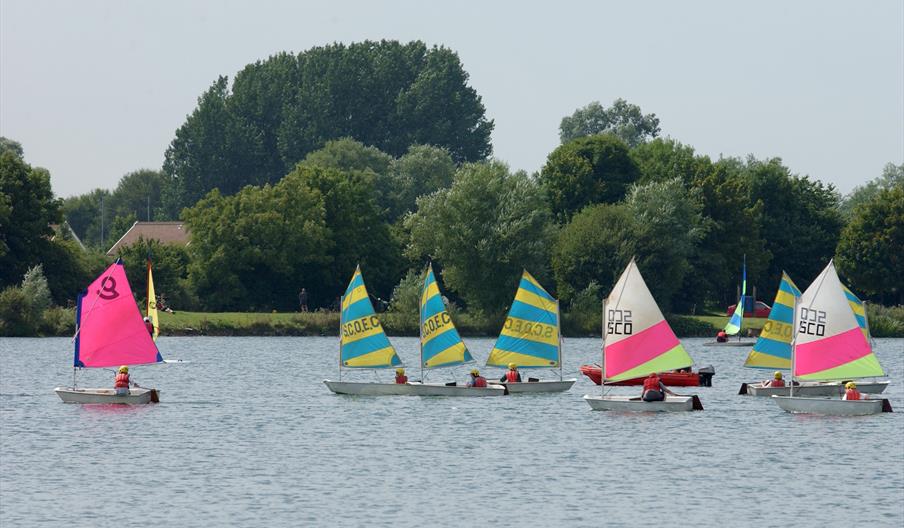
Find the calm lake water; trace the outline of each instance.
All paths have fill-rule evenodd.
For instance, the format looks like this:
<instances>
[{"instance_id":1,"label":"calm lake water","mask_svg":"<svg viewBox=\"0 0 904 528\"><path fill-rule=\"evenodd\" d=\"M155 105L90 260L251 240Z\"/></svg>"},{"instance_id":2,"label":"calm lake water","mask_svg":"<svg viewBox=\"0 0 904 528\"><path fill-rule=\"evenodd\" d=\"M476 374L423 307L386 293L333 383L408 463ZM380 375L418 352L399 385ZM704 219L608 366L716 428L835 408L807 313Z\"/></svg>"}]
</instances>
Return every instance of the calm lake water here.
<instances>
[{"instance_id":1,"label":"calm lake water","mask_svg":"<svg viewBox=\"0 0 904 528\"><path fill-rule=\"evenodd\" d=\"M160 338L163 356L191 363L133 368L134 381L161 389L162 404L141 406L87 406L63 404L51 389L72 383L69 339L0 339L0 523L3 527L132 525L149 526L428 526L466 524L507 526L758 525L830 526L843 525L902 526L904 515L904 340L877 340L877 354L893 380L887 394L898 413L858 418L827 418L786 414L767 399L737 396L740 382L762 379L770 373L741 368L747 349L703 348L701 340L683 340L699 365L715 365L714 387L696 389L707 411L675 414L619 414L592 411L580 397L600 390L576 371L580 364L599 360L599 339L567 339L564 373L580 379L571 391L562 394L489 398L348 397L331 394L320 381L336 377L337 345L336 338L192 338ZM417 364L417 339L392 338L405 364ZM112 372L81 371L79 386L112 385ZM487 339L465 339L477 359L485 360L494 341ZM465 381L467 369L435 372L428 379Z\"/></svg>"}]
</instances>

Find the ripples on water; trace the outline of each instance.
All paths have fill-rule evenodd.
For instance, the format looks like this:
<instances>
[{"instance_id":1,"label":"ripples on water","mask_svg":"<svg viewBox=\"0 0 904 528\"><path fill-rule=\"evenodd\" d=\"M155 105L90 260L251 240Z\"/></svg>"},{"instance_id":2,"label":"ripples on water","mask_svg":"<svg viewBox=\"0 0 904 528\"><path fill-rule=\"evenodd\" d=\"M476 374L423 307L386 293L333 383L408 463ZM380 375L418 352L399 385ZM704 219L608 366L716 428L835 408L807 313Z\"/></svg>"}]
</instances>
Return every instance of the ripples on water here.
<instances>
[{"instance_id":1,"label":"ripples on water","mask_svg":"<svg viewBox=\"0 0 904 528\"><path fill-rule=\"evenodd\" d=\"M162 404L130 407L66 405L51 391L54 386L71 384L71 350L67 339L0 339L0 523L4 526L93 526L115 524L154 526L429 526L457 524L551 526L713 525L718 526L774 525L821 526L847 524L900 526L904 519L904 340L878 340L877 354L893 380L887 393L898 413L859 418L823 418L786 414L767 399L736 396L741 382L767 378L769 373L741 368L747 350L702 348L702 340L684 340L696 363L715 365L714 388L698 388L706 412L669 414L621 414L591 411L580 396L600 390L576 372L580 364L599 360L599 339L567 339L565 373L580 380L570 391L562 394L488 398L349 397L332 395L320 381L336 377L336 338L162 338L159 345L165 356L192 362L132 369L135 381L162 389ZM393 338L405 363L417 365L417 339ZM80 386L112 385L112 372L83 370ZM494 341L486 339L466 339L475 356L485 360ZM467 368L430 374L434 381L465 380Z\"/></svg>"}]
</instances>

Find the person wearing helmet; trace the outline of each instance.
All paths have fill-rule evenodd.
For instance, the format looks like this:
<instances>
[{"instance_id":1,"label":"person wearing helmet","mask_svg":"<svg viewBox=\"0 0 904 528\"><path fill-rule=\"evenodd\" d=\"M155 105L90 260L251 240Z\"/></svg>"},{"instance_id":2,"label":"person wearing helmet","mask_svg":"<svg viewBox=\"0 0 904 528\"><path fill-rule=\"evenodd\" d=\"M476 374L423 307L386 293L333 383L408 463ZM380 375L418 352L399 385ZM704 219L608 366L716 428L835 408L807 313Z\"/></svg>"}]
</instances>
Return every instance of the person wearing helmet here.
<instances>
[{"instance_id":1,"label":"person wearing helmet","mask_svg":"<svg viewBox=\"0 0 904 528\"><path fill-rule=\"evenodd\" d=\"M487 379L481 376L478 369L475 368L470 371L470 379L468 380L467 387L483 388L487 387Z\"/></svg>"},{"instance_id":2,"label":"person wearing helmet","mask_svg":"<svg viewBox=\"0 0 904 528\"><path fill-rule=\"evenodd\" d=\"M665 401L665 395L669 394L674 396L675 394L664 385L658 375L654 372L644 379L641 399L646 402Z\"/></svg>"},{"instance_id":3,"label":"person wearing helmet","mask_svg":"<svg viewBox=\"0 0 904 528\"><path fill-rule=\"evenodd\" d=\"M514 363L508 363L508 369L499 381L513 383L522 381L520 374L517 369L517 365Z\"/></svg>"},{"instance_id":4,"label":"person wearing helmet","mask_svg":"<svg viewBox=\"0 0 904 528\"><path fill-rule=\"evenodd\" d=\"M125 396L129 394L129 388L131 384L128 366L122 365L118 370L115 379L115 384L114 386L117 396Z\"/></svg>"},{"instance_id":5,"label":"person wearing helmet","mask_svg":"<svg viewBox=\"0 0 904 528\"><path fill-rule=\"evenodd\" d=\"M726 332L724 330L720 330L717 334L716 339L716 341L720 343L724 343L728 341L728 337Z\"/></svg>"},{"instance_id":6,"label":"person wearing helmet","mask_svg":"<svg viewBox=\"0 0 904 528\"><path fill-rule=\"evenodd\" d=\"M772 380L763 381L762 386L765 387L786 387L781 371L776 371Z\"/></svg>"},{"instance_id":7,"label":"person wearing helmet","mask_svg":"<svg viewBox=\"0 0 904 528\"><path fill-rule=\"evenodd\" d=\"M154 325L150 318L151 317L145 316L143 320L146 328L152 338L154 335Z\"/></svg>"},{"instance_id":8,"label":"person wearing helmet","mask_svg":"<svg viewBox=\"0 0 904 528\"><path fill-rule=\"evenodd\" d=\"M861 400L861 393L857 390L856 385L853 381L850 381L845 384L845 393L843 397L844 400Z\"/></svg>"},{"instance_id":9,"label":"person wearing helmet","mask_svg":"<svg viewBox=\"0 0 904 528\"><path fill-rule=\"evenodd\" d=\"M395 372L395 384L405 384L408 382L408 378L405 374L405 368L397 368Z\"/></svg>"}]
</instances>

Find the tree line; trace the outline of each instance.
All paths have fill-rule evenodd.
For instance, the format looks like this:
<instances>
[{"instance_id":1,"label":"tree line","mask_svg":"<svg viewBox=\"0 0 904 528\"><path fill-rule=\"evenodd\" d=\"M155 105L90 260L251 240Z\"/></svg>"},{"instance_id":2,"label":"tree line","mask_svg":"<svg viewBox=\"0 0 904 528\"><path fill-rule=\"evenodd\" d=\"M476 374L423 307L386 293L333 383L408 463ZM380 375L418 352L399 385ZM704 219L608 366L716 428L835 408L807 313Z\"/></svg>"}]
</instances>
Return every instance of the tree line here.
<instances>
[{"instance_id":1,"label":"tree line","mask_svg":"<svg viewBox=\"0 0 904 528\"><path fill-rule=\"evenodd\" d=\"M489 315L501 313L511 301L521 269L525 267L568 305L592 306L607 293L629 259L635 256L656 299L667 312L697 312L734 303L745 254L749 285L758 287L758 298L770 302L783 269L803 288L832 257L852 290L886 304L904 303L904 265L897 249L904 240L904 165L888 165L882 175L843 197L832 186L794 173L777 158L709 158L674 139L660 137L660 119L619 98L608 108L595 101L561 120L559 145L536 174L511 170L504 162L490 158L492 124L456 55L448 49L384 41L314 48L298 55L281 54L245 67L231 83L222 76L198 99L198 106L177 131L161 170L141 170L125 175L114 191L97 190L61 201L51 194L47 171L27 165L21 145L4 139L0 173L0 289L17 286L29 269L42 263L54 302L64 306L106 262L101 253L136 219L183 219L193 240L185 249L144 241L122 251L135 291L143 292L143 260L153 254L157 290L180 309L256 311L296 309L296 291L305 286L311 306L333 307L356 265L361 265L373 296L405 306L411 283L429 259L433 261L449 298L463 309ZM85 254L48 226L65 220L92 250Z\"/></svg>"}]
</instances>

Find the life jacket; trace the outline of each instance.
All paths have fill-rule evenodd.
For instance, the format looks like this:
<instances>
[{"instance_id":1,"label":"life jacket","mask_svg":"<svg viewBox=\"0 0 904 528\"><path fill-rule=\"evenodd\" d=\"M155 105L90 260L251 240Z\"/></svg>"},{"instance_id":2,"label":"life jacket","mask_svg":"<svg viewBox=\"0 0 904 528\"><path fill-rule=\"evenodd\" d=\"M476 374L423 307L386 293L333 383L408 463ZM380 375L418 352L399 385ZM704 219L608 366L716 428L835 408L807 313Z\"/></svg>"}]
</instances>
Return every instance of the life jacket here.
<instances>
[{"instance_id":1,"label":"life jacket","mask_svg":"<svg viewBox=\"0 0 904 528\"><path fill-rule=\"evenodd\" d=\"M398 384L403 384L407 383L408 379L409 378L405 375L396 375L395 379L395 383Z\"/></svg>"},{"instance_id":2,"label":"life jacket","mask_svg":"<svg viewBox=\"0 0 904 528\"><path fill-rule=\"evenodd\" d=\"M520 374L515 370L508 370L506 373L506 378L507 382L520 382Z\"/></svg>"},{"instance_id":3,"label":"life jacket","mask_svg":"<svg viewBox=\"0 0 904 528\"><path fill-rule=\"evenodd\" d=\"M657 376L651 376L644 379L643 387L643 391L652 390L660 390L660 378Z\"/></svg>"},{"instance_id":4,"label":"life jacket","mask_svg":"<svg viewBox=\"0 0 904 528\"><path fill-rule=\"evenodd\" d=\"M115 379L115 383L114 388L128 388L130 384L129 373L118 373Z\"/></svg>"},{"instance_id":5,"label":"life jacket","mask_svg":"<svg viewBox=\"0 0 904 528\"><path fill-rule=\"evenodd\" d=\"M860 392L856 389L847 389L845 393L845 399L848 400L860 400L861 396Z\"/></svg>"},{"instance_id":6,"label":"life jacket","mask_svg":"<svg viewBox=\"0 0 904 528\"><path fill-rule=\"evenodd\" d=\"M477 376L473 381L473 387L483 388L487 387L487 383L486 379L482 376Z\"/></svg>"},{"instance_id":7,"label":"life jacket","mask_svg":"<svg viewBox=\"0 0 904 528\"><path fill-rule=\"evenodd\" d=\"M784 387L786 386L784 380L780 379L773 379L769 384L770 387Z\"/></svg>"}]
</instances>

